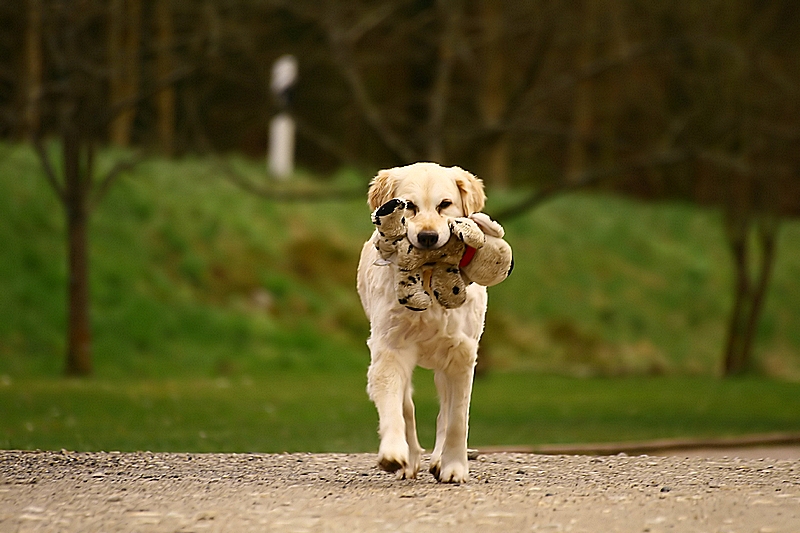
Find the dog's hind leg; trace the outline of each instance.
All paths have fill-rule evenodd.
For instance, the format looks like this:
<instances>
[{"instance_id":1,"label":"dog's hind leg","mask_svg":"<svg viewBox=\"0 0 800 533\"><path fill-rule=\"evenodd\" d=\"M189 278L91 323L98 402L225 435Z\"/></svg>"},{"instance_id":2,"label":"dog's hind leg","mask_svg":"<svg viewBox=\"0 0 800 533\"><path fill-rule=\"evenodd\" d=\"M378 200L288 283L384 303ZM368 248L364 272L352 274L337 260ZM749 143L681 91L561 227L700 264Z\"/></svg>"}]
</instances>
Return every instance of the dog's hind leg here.
<instances>
[{"instance_id":1,"label":"dog's hind leg","mask_svg":"<svg viewBox=\"0 0 800 533\"><path fill-rule=\"evenodd\" d=\"M405 477L411 470L409 442L405 439L407 430L404 409L406 389L410 388L410 380L414 365L413 358L403 357L370 341L369 343L372 354L372 360L368 372L368 383L367 390L378 411L380 444L378 458L378 466L385 471L397 473L399 478Z\"/></svg>"},{"instance_id":2,"label":"dog's hind leg","mask_svg":"<svg viewBox=\"0 0 800 533\"><path fill-rule=\"evenodd\" d=\"M406 439L409 449L409 456L408 465L404 473L403 477L411 479L416 477L420 467L421 455L424 451L419 442L416 427L415 412L415 408L412 397L413 389L409 380L405 393L403 405L403 412L405 423Z\"/></svg>"}]
</instances>

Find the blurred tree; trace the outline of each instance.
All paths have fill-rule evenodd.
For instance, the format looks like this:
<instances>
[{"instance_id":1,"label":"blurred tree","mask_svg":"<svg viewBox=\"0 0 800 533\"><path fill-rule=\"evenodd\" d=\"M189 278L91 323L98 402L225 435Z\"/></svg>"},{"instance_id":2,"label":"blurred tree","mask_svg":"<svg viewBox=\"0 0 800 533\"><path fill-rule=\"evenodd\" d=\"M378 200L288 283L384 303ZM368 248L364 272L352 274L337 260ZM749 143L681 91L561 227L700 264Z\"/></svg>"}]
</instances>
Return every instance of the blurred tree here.
<instances>
[{"instance_id":1,"label":"blurred tree","mask_svg":"<svg viewBox=\"0 0 800 533\"><path fill-rule=\"evenodd\" d=\"M37 128L31 132L48 181L63 206L66 220L68 260L67 351L65 372L74 375L86 375L92 372L91 345L91 331L89 314L88 253L87 237L94 168L94 145L97 135L95 119L102 94L94 77L103 67L103 60L90 52L98 49L90 24L105 15L97 4L65 0L44 5L41 13L48 52L56 77L42 88L41 99L57 111L57 129L61 143L61 165L55 165L41 137L41 130ZM107 175L103 182L114 178Z\"/></svg>"},{"instance_id":2,"label":"blurred tree","mask_svg":"<svg viewBox=\"0 0 800 533\"><path fill-rule=\"evenodd\" d=\"M790 175L796 179L797 161L794 149L787 146L787 139L776 138L771 131L795 127L800 119L797 106L798 72L792 72L790 64L800 51L797 33L785 22L800 15L798 8L783 2L748 3L715 1L698 6L699 14L686 23L692 31L687 34L691 63L681 65L678 75L688 82L682 92L686 95L683 113L691 127L679 142L684 150L695 153L702 168L694 181L710 177L718 182L711 186L695 187L690 199L720 205L725 213L726 234L734 265L734 297L722 367L723 374L732 375L751 370L753 344L774 262L780 219L800 211L800 199L788 185Z\"/></svg>"},{"instance_id":3,"label":"blurred tree","mask_svg":"<svg viewBox=\"0 0 800 533\"><path fill-rule=\"evenodd\" d=\"M623 2L606 0L601 13L613 16L607 25L602 14L583 6L584 38L574 50L580 66L575 79L561 85L573 93L573 123L563 175L497 216L502 219L521 214L553 195L580 187L599 187L652 200L676 198L722 208L734 270L733 301L721 366L724 376L751 370L753 345L774 262L780 219L800 213L797 177L798 104L800 39L789 22L800 16L796 4L779 1L760 3L718 1L686 4L683 9L657 3L637 6L636 20L623 11ZM590 50L595 40L617 49L597 56ZM616 61L624 62L625 69L613 68L614 78L605 76ZM631 42L627 35L646 35L651 41ZM622 99L607 96L625 94ZM614 30L606 34L600 27Z\"/></svg>"},{"instance_id":4,"label":"blurred tree","mask_svg":"<svg viewBox=\"0 0 800 533\"><path fill-rule=\"evenodd\" d=\"M54 72L43 84L35 104L52 110L53 129L58 136L61 164L53 163L53 154L44 141L44 125L28 123L33 142L42 163L46 178L64 208L67 236L68 265L66 373L72 375L86 375L92 372L89 278L89 222L92 212L121 174L132 165L134 161L121 161L99 176L94 165L96 146L104 139L107 128L123 113L132 121L130 112L137 104L188 74L188 70L173 71L167 76L154 81L147 92L142 91L136 75L136 92L131 92L130 78L123 93L110 102L106 97L106 85L116 74L114 60L119 56L106 53L114 44L104 45L101 33L96 30L112 14L120 16L116 2L108 8L99 1L83 0L60 0L39 4L46 53L38 57ZM129 141L130 125L111 128L112 135L119 135L117 141ZM138 38L128 38L128 50L138 49ZM125 68L138 71L139 63Z\"/></svg>"}]
</instances>

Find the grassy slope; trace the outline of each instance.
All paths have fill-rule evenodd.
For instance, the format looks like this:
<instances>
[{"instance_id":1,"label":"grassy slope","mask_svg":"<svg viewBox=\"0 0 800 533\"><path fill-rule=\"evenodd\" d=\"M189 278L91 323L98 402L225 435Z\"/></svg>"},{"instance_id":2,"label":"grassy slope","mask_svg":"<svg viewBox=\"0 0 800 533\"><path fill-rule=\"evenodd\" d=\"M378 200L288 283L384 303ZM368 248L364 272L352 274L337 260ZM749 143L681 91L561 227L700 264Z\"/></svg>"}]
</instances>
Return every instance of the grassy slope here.
<instances>
[{"instance_id":1,"label":"grassy slope","mask_svg":"<svg viewBox=\"0 0 800 533\"><path fill-rule=\"evenodd\" d=\"M610 375L651 373L716 374L720 365L732 295L732 265L724 242L720 213L681 204L647 205L621 198L602 196L571 196L554 200L528 215L505 226L519 260L513 276L492 291L486 342L499 367L567 370L573 373ZM800 376L800 286L800 223L785 223L780 236L778 257L756 342L757 366L766 374L796 379ZM497 307L504 312L492 314Z\"/></svg>"},{"instance_id":2,"label":"grassy slope","mask_svg":"<svg viewBox=\"0 0 800 533\"><path fill-rule=\"evenodd\" d=\"M317 211L342 210L341 205L277 206L249 196L214 175L205 161L187 160L175 164L154 160L140 164L135 175L122 180L102 203L91 223L91 248L94 348L98 376L128 375L151 376L261 373L280 368L307 368L326 369L363 367L367 327L353 290L356 252L370 225L367 219L360 234L328 220L316 236L312 231ZM0 296L0 374L59 374L63 347L65 277L62 215L55 199L47 189L31 153L5 147L0 158L0 179L5 193L0 198L0 240L6 244L0 256L0 271L7 288ZM344 212L363 208L363 202L354 202Z\"/></svg>"},{"instance_id":3,"label":"grassy slope","mask_svg":"<svg viewBox=\"0 0 800 533\"><path fill-rule=\"evenodd\" d=\"M101 376L145 376L259 374L279 368L353 369L365 366L367 326L353 288L357 253L371 230L364 201L314 204L276 204L245 194L219 177L207 160L187 159L177 162L149 159L116 186L98 209L91 229L93 312L97 372ZM491 304L482 355L498 368L589 375L660 374L714 374L718 367L730 302L731 270L718 213L675 204L652 206L607 196L571 196L558 199L505 226L516 253L516 271L507 281L490 290ZM65 277L62 214L31 152L21 147L0 146L0 271L4 289L0 294L0 373L15 375L58 374L62 363ZM800 224L791 222L781 232L777 264L757 342L758 363L767 374L800 378ZM488 210L513 200L511 195L493 194ZM339 181L364 186L368 177L341 175ZM234 161L259 180L260 165ZM99 163L108 167L114 161L106 153Z\"/></svg>"}]
</instances>

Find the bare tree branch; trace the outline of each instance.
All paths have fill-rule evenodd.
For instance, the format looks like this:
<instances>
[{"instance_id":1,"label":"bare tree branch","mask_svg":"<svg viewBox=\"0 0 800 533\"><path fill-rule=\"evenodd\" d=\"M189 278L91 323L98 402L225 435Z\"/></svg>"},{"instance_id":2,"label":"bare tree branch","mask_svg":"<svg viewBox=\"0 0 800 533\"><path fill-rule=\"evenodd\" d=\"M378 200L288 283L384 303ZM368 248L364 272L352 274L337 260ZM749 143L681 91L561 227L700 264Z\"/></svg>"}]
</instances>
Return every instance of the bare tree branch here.
<instances>
[{"instance_id":1,"label":"bare tree branch","mask_svg":"<svg viewBox=\"0 0 800 533\"><path fill-rule=\"evenodd\" d=\"M768 80L775 86L783 91L787 97L796 99L800 90L800 86L780 67L776 58L764 50L760 55L759 59L753 66Z\"/></svg>"},{"instance_id":2,"label":"bare tree branch","mask_svg":"<svg viewBox=\"0 0 800 533\"><path fill-rule=\"evenodd\" d=\"M364 35L384 22L397 10L398 6L394 2L382 4L378 6L374 9L363 14L346 32L346 39L352 43L359 41Z\"/></svg>"},{"instance_id":3,"label":"bare tree branch","mask_svg":"<svg viewBox=\"0 0 800 533\"><path fill-rule=\"evenodd\" d=\"M445 155L445 151L443 139L443 127L449 98L450 86L450 81L454 64L456 41L461 21L461 6L449 0L438 0L436 5L444 24L444 28L439 39L438 50L438 60L429 102L428 139L428 160L443 162Z\"/></svg>"},{"instance_id":4,"label":"bare tree branch","mask_svg":"<svg viewBox=\"0 0 800 533\"><path fill-rule=\"evenodd\" d=\"M685 152L663 152L665 153L650 154L629 163L605 169L592 169L581 172L568 179L564 178L555 183L546 186L536 191L518 203L502 210L493 216L499 221L505 221L520 216L544 202L559 194L570 192L597 184L611 177L642 169L667 166L690 160L690 154Z\"/></svg>"},{"instance_id":5,"label":"bare tree branch","mask_svg":"<svg viewBox=\"0 0 800 533\"><path fill-rule=\"evenodd\" d=\"M324 18L318 21L326 32L331 48L334 61L339 68L353 95L355 102L360 109L366 121L379 136L384 144L398 157L405 162L410 162L416 160L416 153L388 124L382 115L379 107L371 98L359 70L352 49L353 43L340 18L334 5Z\"/></svg>"},{"instance_id":6,"label":"bare tree branch","mask_svg":"<svg viewBox=\"0 0 800 533\"><path fill-rule=\"evenodd\" d=\"M132 159L124 161L118 161L105 175L102 179L98 181L94 188L89 208L92 210L101 202L113 185L123 173L132 169L143 159L139 155Z\"/></svg>"},{"instance_id":7,"label":"bare tree branch","mask_svg":"<svg viewBox=\"0 0 800 533\"><path fill-rule=\"evenodd\" d=\"M100 129L112 121L121 113L145 101L154 96L162 90L190 76L199 69L195 66L190 66L177 69L167 76L158 80L145 91L140 92L128 98L123 99L112 106L96 120L96 126Z\"/></svg>"},{"instance_id":8,"label":"bare tree branch","mask_svg":"<svg viewBox=\"0 0 800 533\"><path fill-rule=\"evenodd\" d=\"M61 202L65 203L66 199L65 190L63 185L59 183L56 173L52 165L50 158L44 145L41 137L37 131L32 136L32 143L38 155L44 171L45 177L47 181Z\"/></svg>"},{"instance_id":9,"label":"bare tree branch","mask_svg":"<svg viewBox=\"0 0 800 533\"><path fill-rule=\"evenodd\" d=\"M345 164L359 168L363 168L365 165L358 157L351 153L342 145L330 136L312 126L301 117L294 115L293 117L295 121L298 133L314 143L323 150Z\"/></svg>"},{"instance_id":10,"label":"bare tree branch","mask_svg":"<svg viewBox=\"0 0 800 533\"><path fill-rule=\"evenodd\" d=\"M323 188L295 188L291 189L274 186L257 184L237 171L228 163L218 159L215 164L226 179L248 193L273 201L282 202L321 202L351 200L358 198L364 198L366 194L366 187L329 189Z\"/></svg>"},{"instance_id":11,"label":"bare tree branch","mask_svg":"<svg viewBox=\"0 0 800 533\"><path fill-rule=\"evenodd\" d=\"M576 72L563 75L550 85L530 92L528 98L533 102L541 102L554 95L559 94L574 87L582 81L593 78L619 67L625 65L634 60L672 48L679 43L681 39L670 39L665 41L638 43L629 47L621 53L613 54L591 62Z\"/></svg>"},{"instance_id":12,"label":"bare tree branch","mask_svg":"<svg viewBox=\"0 0 800 533\"><path fill-rule=\"evenodd\" d=\"M696 153L697 158L700 160L727 171L731 171L741 175L747 175L752 173L752 167L741 157L733 157L727 154L718 152L713 152L709 150L701 150Z\"/></svg>"},{"instance_id":13,"label":"bare tree branch","mask_svg":"<svg viewBox=\"0 0 800 533\"><path fill-rule=\"evenodd\" d=\"M517 115L526 95L533 89L539 80L547 56L546 52L553 42L556 34L555 25L555 15L559 9L546 9L544 15L548 18L545 22L539 25L540 32L533 51L531 55L534 59L528 64L517 90L512 93L508 99L505 111L503 115L503 122L508 122Z\"/></svg>"}]
</instances>

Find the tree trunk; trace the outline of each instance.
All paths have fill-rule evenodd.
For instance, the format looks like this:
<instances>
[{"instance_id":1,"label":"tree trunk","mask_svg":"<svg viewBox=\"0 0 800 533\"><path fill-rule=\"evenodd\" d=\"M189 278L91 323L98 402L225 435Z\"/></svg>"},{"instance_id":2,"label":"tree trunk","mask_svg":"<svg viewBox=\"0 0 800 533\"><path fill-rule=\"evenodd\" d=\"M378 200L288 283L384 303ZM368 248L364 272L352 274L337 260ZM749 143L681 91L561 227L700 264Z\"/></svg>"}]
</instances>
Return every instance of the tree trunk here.
<instances>
[{"instance_id":1,"label":"tree trunk","mask_svg":"<svg viewBox=\"0 0 800 533\"><path fill-rule=\"evenodd\" d=\"M601 121L598 141L600 150L599 159L601 168L612 168L616 163L616 156L618 149L619 130L624 123L622 118L626 115L624 102L628 101L625 84L630 82L631 76L615 76L602 83L605 85L603 95L599 97L603 103L603 107L611 108L611 113L606 115ZM629 57L631 48L630 39L627 33L625 4L620 0L607 0L601 2L600 11L608 13L610 17L609 40L609 55L621 58ZM629 66L630 71L635 71L636 66ZM652 175L655 171L651 170L646 173Z\"/></svg>"},{"instance_id":2,"label":"tree trunk","mask_svg":"<svg viewBox=\"0 0 800 533\"><path fill-rule=\"evenodd\" d=\"M748 224L744 221L729 221L728 237L734 261L736 281L734 286L735 298L729 321L728 336L724 355L723 374L727 376L741 373L743 369L742 353L745 325L745 319L750 300L750 284L748 268L748 248L747 244L748 230Z\"/></svg>"},{"instance_id":3,"label":"tree trunk","mask_svg":"<svg viewBox=\"0 0 800 533\"><path fill-rule=\"evenodd\" d=\"M40 104L42 85L43 66L42 43L42 0L27 0L28 14L25 36L25 60L23 77L24 81L23 90L23 107L22 136L30 140L40 130L41 116Z\"/></svg>"},{"instance_id":4,"label":"tree trunk","mask_svg":"<svg viewBox=\"0 0 800 533\"><path fill-rule=\"evenodd\" d=\"M438 60L429 105L428 136L427 158L431 161L445 164L445 148L443 127L449 101L451 76L453 69L457 34L461 21L461 8L460 3L446 0L437 0L437 11L443 27L438 46Z\"/></svg>"},{"instance_id":5,"label":"tree trunk","mask_svg":"<svg viewBox=\"0 0 800 533\"><path fill-rule=\"evenodd\" d=\"M573 112L573 118L572 137L569 144L567 154L567 169L566 178L568 182L574 182L589 165L588 144L593 128L592 96L592 81L588 78L584 78L576 85ZM583 70L591 63L594 57L594 35L596 7L596 0L585 0L582 4L584 28L584 32L577 55L578 70Z\"/></svg>"},{"instance_id":6,"label":"tree trunk","mask_svg":"<svg viewBox=\"0 0 800 533\"><path fill-rule=\"evenodd\" d=\"M110 99L112 106L131 98L136 95L139 89L139 55L141 12L141 0L111 0L108 41L110 81L109 79ZM118 115L109 125L109 135L112 143L121 146L130 145L133 124L136 107L131 105Z\"/></svg>"},{"instance_id":7,"label":"tree trunk","mask_svg":"<svg viewBox=\"0 0 800 533\"><path fill-rule=\"evenodd\" d=\"M507 188L510 183L510 149L508 136L504 134L491 137L484 152L484 165L487 179L495 186L501 188Z\"/></svg>"},{"instance_id":8,"label":"tree trunk","mask_svg":"<svg viewBox=\"0 0 800 533\"><path fill-rule=\"evenodd\" d=\"M731 314L724 357L723 374L729 376L744 373L752 367L752 356L754 340L774 265L776 250L776 239L779 227L779 220L775 215L760 215L757 222L760 257L759 269L755 280L751 280L751 256L749 242L753 220L752 216L744 215L737 219L729 218L727 225L727 235L733 256L736 280L735 285L735 299Z\"/></svg>"},{"instance_id":9,"label":"tree trunk","mask_svg":"<svg viewBox=\"0 0 800 533\"><path fill-rule=\"evenodd\" d=\"M491 129L500 127L508 105L508 98L505 79L505 65L503 49L504 15L502 2L491 0L483 0L481 4L482 38L482 59L483 71L480 85L479 106L484 126ZM496 187L507 188L509 184L509 149L507 135L502 133L489 136L482 152L482 172L486 180Z\"/></svg>"},{"instance_id":10,"label":"tree trunk","mask_svg":"<svg viewBox=\"0 0 800 533\"><path fill-rule=\"evenodd\" d=\"M108 37L109 90L109 99L112 106L124 99L125 95L124 80L122 64L122 48L121 44L123 31L124 17L124 0L111 0L109 6ZM121 145L127 144L127 136L125 132L125 122L121 116L117 116L109 125L109 136L111 143Z\"/></svg>"},{"instance_id":11,"label":"tree trunk","mask_svg":"<svg viewBox=\"0 0 800 533\"><path fill-rule=\"evenodd\" d=\"M174 40L174 32L171 9L170 0L158 0L155 7L156 11L156 37L157 43L156 62L157 80L166 79L174 70L173 52ZM174 151L175 123L175 87L171 84L160 91L156 97L157 117L157 129L160 148L167 155L173 155Z\"/></svg>"},{"instance_id":12,"label":"tree trunk","mask_svg":"<svg viewBox=\"0 0 800 533\"><path fill-rule=\"evenodd\" d=\"M754 288L751 292L751 298L749 311L744 324L744 329L740 357L740 371L746 371L752 367L752 355L756 332L773 269L776 249L776 239L779 226L779 221L774 217L769 216L759 221L759 237L761 258L759 275Z\"/></svg>"},{"instance_id":13,"label":"tree trunk","mask_svg":"<svg viewBox=\"0 0 800 533\"><path fill-rule=\"evenodd\" d=\"M89 314L88 241L88 204L87 200L88 184L88 177L82 176L80 139L75 125L67 125L63 137L64 165L65 178L64 185L64 205L66 218L68 259L67 350L65 373L69 375L88 375L92 373L91 334Z\"/></svg>"}]
</instances>

